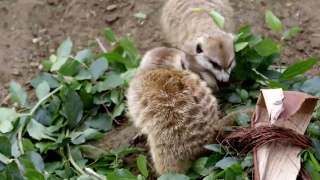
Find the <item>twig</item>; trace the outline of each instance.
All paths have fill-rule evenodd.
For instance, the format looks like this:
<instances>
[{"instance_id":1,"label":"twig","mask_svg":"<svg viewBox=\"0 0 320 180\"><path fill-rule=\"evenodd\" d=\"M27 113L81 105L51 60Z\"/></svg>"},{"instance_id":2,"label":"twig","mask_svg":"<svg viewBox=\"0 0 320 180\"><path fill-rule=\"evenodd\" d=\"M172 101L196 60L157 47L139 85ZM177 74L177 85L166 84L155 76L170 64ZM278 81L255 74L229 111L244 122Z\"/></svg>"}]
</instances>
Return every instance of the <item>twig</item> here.
<instances>
[{"instance_id":1,"label":"twig","mask_svg":"<svg viewBox=\"0 0 320 180\"><path fill-rule=\"evenodd\" d=\"M99 38L95 38L95 39L97 42L101 50L105 53L108 51L106 49L100 40Z\"/></svg>"},{"instance_id":2,"label":"twig","mask_svg":"<svg viewBox=\"0 0 320 180\"><path fill-rule=\"evenodd\" d=\"M63 85L60 85L59 87L54 90L44 97L39 101L37 103L31 110L29 113L25 114L21 114L17 117L29 116L32 116L42 103L44 102L50 97L63 88ZM26 119L24 123L19 127L18 134L18 144L21 154L24 154L24 151L22 141L22 134L23 130L28 123L30 119L31 118L27 119Z\"/></svg>"},{"instance_id":3,"label":"twig","mask_svg":"<svg viewBox=\"0 0 320 180\"><path fill-rule=\"evenodd\" d=\"M0 106L7 103L7 102L10 98L10 94L8 95L1 101Z\"/></svg>"},{"instance_id":4,"label":"twig","mask_svg":"<svg viewBox=\"0 0 320 180\"><path fill-rule=\"evenodd\" d=\"M79 173L83 175L87 175L82 169L82 168L78 166L78 165L74 160L71 154L70 146L68 143L67 146L68 159L73 166ZM69 136L69 129L67 129L66 136Z\"/></svg>"},{"instance_id":5,"label":"twig","mask_svg":"<svg viewBox=\"0 0 320 180\"><path fill-rule=\"evenodd\" d=\"M107 179L103 176L99 174L98 174L90 168L85 167L85 171L90 175L91 175L100 180L105 180Z\"/></svg>"}]
</instances>

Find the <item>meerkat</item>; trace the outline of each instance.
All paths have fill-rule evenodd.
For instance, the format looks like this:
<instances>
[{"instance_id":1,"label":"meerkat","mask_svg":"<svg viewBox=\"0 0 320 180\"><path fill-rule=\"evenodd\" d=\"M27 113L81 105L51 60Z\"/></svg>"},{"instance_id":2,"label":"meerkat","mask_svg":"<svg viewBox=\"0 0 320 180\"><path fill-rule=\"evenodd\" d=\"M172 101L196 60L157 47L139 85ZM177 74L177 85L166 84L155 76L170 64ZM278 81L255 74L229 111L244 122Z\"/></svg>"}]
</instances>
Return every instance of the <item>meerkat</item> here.
<instances>
[{"instance_id":1,"label":"meerkat","mask_svg":"<svg viewBox=\"0 0 320 180\"><path fill-rule=\"evenodd\" d=\"M213 90L217 90L217 81L227 82L229 79L231 71L235 66L235 56L233 40L234 36L228 32L234 31L233 20L233 11L227 0L167 0L163 7L161 18L161 23L164 35L165 38L170 45L179 49L188 54L196 56L190 64L190 70L200 75L208 84ZM216 25L209 13L211 10L215 10L224 16L226 20L225 27L226 31L221 29ZM206 10L203 12L196 12L197 7Z\"/></svg>"},{"instance_id":2,"label":"meerkat","mask_svg":"<svg viewBox=\"0 0 320 180\"><path fill-rule=\"evenodd\" d=\"M199 76L185 69L188 68L188 61L184 52L176 49L160 47L148 51L143 58L139 67L130 84L126 94L129 119L140 129L143 134L147 135L147 139L153 163L156 171L159 175L170 172L175 173L184 173L189 169L192 162L208 151L203 146L215 142L216 130L215 124L219 123L219 112L216 98L212 94L211 90L207 85Z\"/></svg>"}]
</instances>

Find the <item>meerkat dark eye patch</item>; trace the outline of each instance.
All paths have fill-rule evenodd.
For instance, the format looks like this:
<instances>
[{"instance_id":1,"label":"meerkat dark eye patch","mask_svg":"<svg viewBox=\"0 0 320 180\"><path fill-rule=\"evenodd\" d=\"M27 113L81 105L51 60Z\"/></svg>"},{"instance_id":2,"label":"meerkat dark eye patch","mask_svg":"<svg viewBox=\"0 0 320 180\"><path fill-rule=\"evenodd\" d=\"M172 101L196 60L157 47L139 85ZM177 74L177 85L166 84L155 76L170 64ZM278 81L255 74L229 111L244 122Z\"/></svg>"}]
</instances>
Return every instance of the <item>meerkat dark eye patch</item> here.
<instances>
[{"instance_id":1,"label":"meerkat dark eye patch","mask_svg":"<svg viewBox=\"0 0 320 180\"><path fill-rule=\"evenodd\" d=\"M198 54L203 52L202 48L200 44L197 44L196 49L196 53L198 53Z\"/></svg>"},{"instance_id":2,"label":"meerkat dark eye patch","mask_svg":"<svg viewBox=\"0 0 320 180\"><path fill-rule=\"evenodd\" d=\"M218 70L221 70L222 69L220 65L213 61L209 61L210 63L213 67L214 68Z\"/></svg>"}]
</instances>

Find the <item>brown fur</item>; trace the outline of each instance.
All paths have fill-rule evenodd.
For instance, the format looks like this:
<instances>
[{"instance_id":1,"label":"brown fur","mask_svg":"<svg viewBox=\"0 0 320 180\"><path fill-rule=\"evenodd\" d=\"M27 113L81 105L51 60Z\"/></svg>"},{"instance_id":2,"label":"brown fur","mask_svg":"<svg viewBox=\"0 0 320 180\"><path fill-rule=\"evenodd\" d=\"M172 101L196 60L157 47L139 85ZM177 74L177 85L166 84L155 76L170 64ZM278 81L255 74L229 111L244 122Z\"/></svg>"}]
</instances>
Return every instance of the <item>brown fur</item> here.
<instances>
[{"instance_id":1,"label":"brown fur","mask_svg":"<svg viewBox=\"0 0 320 180\"><path fill-rule=\"evenodd\" d=\"M147 135L153 162L158 175L168 172L185 173L189 168L192 162L206 151L203 146L214 142L216 133L212 133L215 127L215 123L219 120L219 115L216 98L211 95L211 91L207 86L197 75L181 69L181 61L184 57L181 51L168 48L160 48L149 51L144 57L138 70L130 84L127 94L128 106L128 113L135 126L141 129L141 132ZM161 56L167 53L171 56ZM176 55L171 53L176 51ZM167 57L163 59L159 57Z\"/></svg>"},{"instance_id":2,"label":"brown fur","mask_svg":"<svg viewBox=\"0 0 320 180\"><path fill-rule=\"evenodd\" d=\"M225 31L220 29L214 22L211 16L207 11L214 9L225 17L226 21L226 27L227 31L233 31L233 15L232 10L227 0L215 0L211 1L207 0L167 0L163 8L161 23L166 40L173 46L191 55L195 55L195 59L191 59L190 65L189 69L201 75L201 72L205 71L214 75L210 78L205 79L208 83L210 87L216 85L216 80L221 81L228 81L231 70L235 66L234 58L235 56L233 42L233 36ZM202 8L206 10L205 12L195 12L193 8ZM215 69L213 65L210 62L212 61L219 65L222 69ZM197 53L196 49L199 43L203 52L201 53Z\"/></svg>"}]
</instances>

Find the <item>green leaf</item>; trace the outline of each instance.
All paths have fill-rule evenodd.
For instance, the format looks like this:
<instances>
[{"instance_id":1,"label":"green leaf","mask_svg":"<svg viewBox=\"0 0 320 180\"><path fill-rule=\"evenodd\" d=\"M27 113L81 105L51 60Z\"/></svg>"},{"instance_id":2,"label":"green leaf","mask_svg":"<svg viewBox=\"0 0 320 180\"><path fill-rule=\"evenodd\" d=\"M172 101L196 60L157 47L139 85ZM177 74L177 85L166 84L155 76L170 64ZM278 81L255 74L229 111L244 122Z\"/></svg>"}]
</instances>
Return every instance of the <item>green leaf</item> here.
<instances>
[{"instance_id":1,"label":"green leaf","mask_svg":"<svg viewBox=\"0 0 320 180\"><path fill-rule=\"evenodd\" d=\"M160 180L189 180L191 179L187 176L182 174L172 173L167 173L162 175L157 179Z\"/></svg>"},{"instance_id":2,"label":"green leaf","mask_svg":"<svg viewBox=\"0 0 320 180\"><path fill-rule=\"evenodd\" d=\"M126 169L116 169L118 170L114 170L116 171L112 173L107 176L107 179L110 180L121 180L119 179L128 180L136 180L136 178L131 172Z\"/></svg>"},{"instance_id":3,"label":"green leaf","mask_svg":"<svg viewBox=\"0 0 320 180\"><path fill-rule=\"evenodd\" d=\"M13 81L11 81L10 84L10 96L12 100L12 101L17 102L20 106L24 107L26 105L27 95L23 88L17 83Z\"/></svg>"},{"instance_id":4,"label":"green leaf","mask_svg":"<svg viewBox=\"0 0 320 180\"><path fill-rule=\"evenodd\" d=\"M59 58L68 58L71 54L73 44L70 38L68 38L63 42L61 43L57 51L57 59L58 57L57 62Z\"/></svg>"},{"instance_id":5,"label":"green leaf","mask_svg":"<svg viewBox=\"0 0 320 180\"><path fill-rule=\"evenodd\" d=\"M0 154L0 164L1 166L1 162L5 164L11 163L10 162L11 160L7 157L1 153ZM1 170L1 169L0 168L0 170Z\"/></svg>"},{"instance_id":6,"label":"green leaf","mask_svg":"<svg viewBox=\"0 0 320 180\"><path fill-rule=\"evenodd\" d=\"M66 94L65 99L62 104L62 111L63 115L67 118L68 124L71 128L74 128L80 121L83 115L83 104L79 96L76 91L72 90L68 90L68 91Z\"/></svg>"},{"instance_id":7,"label":"green leaf","mask_svg":"<svg viewBox=\"0 0 320 180\"><path fill-rule=\"evenodd\" d=\"M52 133L49 128L46 127L39 123L33 119L31 119L27 126L27 131L29 135L33 138L37 140L45 139L49 139L53 141L57 140L56 139L52 137Z\"/></svg>"},{"instance_id":8,"label":"green leaf","mask_svg":"<svg viewBox=\"0 0 320 180\"><path fill-rule=\"evenodd\" d=\"M119 41L121 46L132 55L136 55L137 53L137 51L132 42L125 38L120 38Z\"/></svg>"},{"instance_id":9,"label":"green leaf","mask_svg":"<svg viewBox=\"0 0 320 180\"><path fill-rule=\"evenodd\" d=\"M142 12L137 12L139 13L135 13L134 16L135 17L139 19L146 19L147 17L147 15L146 14Z\"/></svg>"},{"instance_id":10,"label":"green leaf","mask_svg":"<svg viewBox=\"0 0 320 180\"><path fill-rule=\"evenodd\" d=\"M239 42L241 43L236 43L235 46L235 51L238 52L245 48L249 43L247 42Z\"/></svg>"},{"instance_id":11,"label":"green leaf","mask_svg":"<svg viewBox=\"0 0 320 180\"><path fill-rule=\"evenodd\" d=\"M123 79L125 83L129 83L132 79L134 75L136 72L136 68L132 68L134 69L130 69L124 73L121 74L121 78Z\"/></svg>"},{"instance_id":12,"label":"green leaf","mask_svg":"<svg viewBox=\"0 0 320 180\"><path fill-rule=\"evenodd\" d=\"M303 29L299 27L294 27L284 32L281 38L281 40L283 40L287 39L292 36L302 31Z\"/></svg>"},{"instance_id":13,"label":"green leaf","mask_svg":"<svg viewBox=\"0 0 320 180\"><path fill-rule=\"evenodd\" d=\"M98 130L90 128L86 128L88 129L85 129L82 133L84 136L86 140L92 140L90 139L96 140L100 139L104 137L104 134L99 132Z\"/></svg>"},{"instance_id":14,"label":"green leaf","mask_svg":"<svg viewBox=\"0 0 320 180\"><path fill-rule=\"evenodd\" d=\"M91 118L85 122L86 125L92 128L95 128L103 131L107 131L112 129L113 127L113 122L111 117L107 114L99 114Z\"/></svg>"},{"instance_id":15,"label":"green leaf","mask_svg":"<svg viewBox=\"0 0 320 180\"><path fill-rule=\"evenodd\" d=\"M320 58L308 58L310 59L303 60L296 63L288 67L280 76L280 80L286 80L291 79L296 76L304 73L312 68L320 59Z\"/></svg>"},{"instance_id":16,"label":"green leaf","mask_svg":"<svg viewBox=\"0 0 320 180\"><path fill-rule=\"evenodd\" d=\"M69 57L70 56L73 44L69 37L60 45L57 51L57 59L52 66L50 70L51 71L55 71L59 70L62 65L66 62Z\"/></svg>"},{"instance_id":17,"label":"green leaf","mask_svg":"<svg viewBox=\"0 0 320 180\"><path fill-rule=\"evenodd\" d=\"M1 144L0 149L0 153L4 155L4 156L11 157L11 144L8 138L9 137L4 136L0 136L0 140Z\"/></svg>"},{"instance_id":18,"label":"green leaf","mask_svg":"<svg viewBox=\"0 0 320 180\"><path fill-rule=\"evenodd\" d=\"M268 86L271 88L282 88L284 90L288 90L288 88L282 84L276 81L272 81L272 80L268 82Z\"/></svg>"},{"instance_id":19,"label":"green leaf","mask_svg":"<svg viewBox=\"0 0 320 180\"><path fill-rule=\"evenodd\" d=\"M258 55L264 56L268 56L275 53L279 53L279 51L280 51L278 47L272 40L269 39L265 39L263 40L254 46L254 49L260 54Z\"/></svg>"},{"instance_id":20,"label":"green leaf","mask_svg":"<svg viewBox=\"0 0 320 180\"><path fill-rule=\"evenodd\" d=\"M78 80L88 80L92 78L91 72L88 70L82 70L76 75L75 79Z\"/></svg>"},{"instance_id":21,"label":"green leaf","mask_svg":"<svg viewBox=\"0 0 320 180\"><path fill-rule=\"evenodd\" d=\"M113 154L119 157L120 156L122 156L137 152L139 150L135 148L129 148L128 145L124 145L126 146L121 146L119 149L112 151Z\"/></svg>"},{"instance_id":22,"label":"green leaf","mask_svg":"<svg viewBox=\"0 0 320 180\"><path fill-rule=\"evenodd\" d=\"M250 116L249 115L244 113L240 113L238 117L237 116L237 120L239 124L239 125L244 126L246 127L250 125Z\"/></svg>"},{"instance_id":23,"label":"green leaf","mask_svg":"<svg viewBox=\"0 0 320 180\"><path fill-rule=\"evenodd\" d=\"M211 9L210 14L212 17L215 23L220 29L224 29L225 20L223 16L217 12L213 10L212 11Z\"/></svg>"},{"instance_id":24,"label":"green leaf","mask_svg":"<svg viewBox=\"0 0 320 180\"><path fill-rule=\"evenodd\" d=\"M309 173L312 179L315 180L320 179L320 172L318 172L318 171L315 167L310 159L307 159L307 160L304 165L305 165L305 167Z\"/></svg>"},{"instance_id":25,"label":"green leaf","mask_svg":"<svg viewBox=\"0 0 320 180\"><path fill-rule=\"evenodd\" d=\"M36 77L31 80L31 83L32 87L36 89L40 83L41 84L44 81L48 83L51 89L52 88L57 88L59 85L58 81L54 78L53 78L51 74L47 73L40 73L40 74L36 76Z\"/></svg>"},{"instance_id":26,"label":"green leaf","mask_svg":"<svg viewBox=\"0 0 320 180\"><path fill-rule=\"evenodd\" d=\"M38 172L43 172L44 170L44 162L41 156L39 156L41 155L35 152L28 152L27 155L31 161Z\"/></svg>"},{"instance_id":27,"label":"green leaf","mask_svg":"<svg viewBox=\"0 0 320 180\"><path fill-rule=\"evenodd\" d=\"M85 142L86 140L86 139L82 132L72 132L70 135L71 138L71 142L74 144L81 144Z\"/></svg>"},{"instance_id":28,"label":"green leaf","mask_svg":"<svg viewBox=\"0 0 320 180\"><path fill-rule=\"evenodd\" d=\"M271 11L267 10L265 16L266 23L269 28L273 30L280 31L282 30L282 24L281 22Z\"/></svg>"},{"instance_id":29,"label":"green leaf","mask_svg":"<svg viewBox=\"0 0 320 180\"><path fill-rule=\"evenodd\" d=\"M121 85L122 83L123 85L123 81L119 75L115 74L109 74L103 82L101 82L97 85L98 91L98 92L102 92L103 91L112 89L117 87Z\"/></svg>"},{"instance_id":30,"label":"green leaf","mask_svg":"<svg viewBox=\"0 0 320 180\"><path fill-rule=\"evenodd\" d=\"M309 154L310 159L312 162L315 168L319 173L320 170L320 164L319 163L311 152L308 152Z\"/></svg>"},{"instance_id":31,"label":"green leaf","mask_svg":"<svg viewBox=\"0 0 320 180\"><path fill-rule=\"evenodd\" d=\"M45 180L45 178L43 174L35 170L31 169L26 169L25 173L24 174L25 177L29 180Z\"/></svg>"},{"instance_id":32,"label":"green leaf","mask_svg":"<svg viewBox=\"0 0 320 180\"><path fill-rule=\"evenodd\" d=\"M242 101L240 96L234 93L232 93L231 96L228 97L228 101L231 103L236 103L234 104L238 103L241 103Z\"/></svg>"},{"instance_id":33,"label":"green leaf","mask_svg":"<svg viewBox=\"0 0 320 180\"><path fill-rule=\"evenodd\" d=\"M117 117L121 115L125 108L125 104L123 103L122 103L117 106L116 107L113 112L112 115L113 118Z\"/></svg>"},{"instance_id":34,"label":"green leaf","mask_svg":"<svg viewBox=\"0 0 320 180\"><path fill-rule=\"evenodd\" d=\"M144 177L148 177L147 161L145 156L143 155L139 155L137 159L137 165L139 170L142 174Z\"/></svg>"},{"instance_id":35,"label":"green leaf","mask_svg":"<svg viewBox=\"0 0 320 180\"><path fill-rule=\"evenodd\" d=\"M320 161L320 140L316 138L312 138L312 142L313 146L315 149L315 154L316 158Z\"/></svg>"},{"instance_id":36,"label":"green leaf","mask_svg":"<svg viewBox=\"0 0 320 180\"><path fill-rule=\"evenodd\" d=\"M78 62L80 61L74 60L69 60L67 61L60 67L59 72L60 73L65 76L73 76L78 73L79 73L79 72L81 68L81 63Z\"/></svg>"},{"instance_id":37,"label":"green leaf","mask_svg":"<svg viewBox=\"0 0 320 180\"><path fill-rule=\"evenodd\" d=\"M262 38L260 36L256 35L251 35L247 40L250 47L252 47L261 42L262 40Z\"/></svg>"},{"instance_id":38,"label":"green leaf","mask_svg":"<svg viewBox=\"0 0 320 180\"><path fill-rule=\"evenodd\" d=\"M242 89L240 93L240 98L241 96L242 101L246 101L247 100L249 96L248 92L244 89Z\"/></svg>"},{"instance_id":39,"label":"green leaf","mask_svg":"<svg viewBox=\"0 0 320 180\"><path fill-rule=\"evenodd\" d=\"M199 174L205 176L210 174L209 168L208 170L205 166L208 159L208 157L203 157L198 159L192 164L192 167L193 171L194 171Z\"/></svg>"},{"instance_id":40,"label":"green leaf","mask_svg":"<svg viewBox=\"0 0 320 180\"><path fill-rule=\"evenodd\" d=\"M106 60L103 56L102 58L100 58L94 62L93 62L89 68L90 73L93 80L97 80L108 68L108 63L107 58Z\"/></svg>"},{"instance_id":41,"label":"green leaf","mask_svg":"<svg viewBox=\"0 0 320 180\"><path fill-rule=\"evenodd\" d=\"M220 154L223 154L224 152L224 151L223 147L219 144L211 144L203 146L207 149L212 150L210 151L216 152Z\"/></svg>"},{"instance_id":42,"label":"green leaf","mask_svg":"<svg viewBox=\"0 0 320 180\"><path fill-rule=\"evenodd\" d=\"M230 180L239 179L238 176L240 176L243 172L243 170L241 166L237 164L235 164L231 166L227 169L226 170L225 176L224 179L226 180Z\"/></svg>"},{"instance_id":43,"label":"green leaf","mask_svg":"<svg viewBox=\"0 0 320 180\"><path fill-rule=\"evenodd\" d=\"M90 49L86 49L79 51L74 58L74 59L78 61L79 63L84 65L88 59L90 59L92 55L92 53Z\"/></svg>"},{"instance_id":44,"label":"green leaf","mask_svg":"<svg viewBox=\"0 0 320 180\"><path fill-rule=\"evenodd\" d=\"M240 164L239 160L237 158L233 157L226 157L224 158L218 162L217 161L216 167L223 169L225 169L229 167L234 164Z\"/></svg>"},{"instance_id":45,"label":"green leaf","mask_svg":"<svg viewBox=\"0 0 320 180\"><path fill-rule=\"evenodd\" d=\"M205 165L206 168L211 169L215 167L216 163L220 161L225 155L226 154L222 154L212 153L208 158Z\"/></svg>"},{"instance_id":46,"label":"green leaf","mask_svg":"<svg viewBox=\"0 0 320 180\"><path fill-rule=\"evenodd\" d=\"M10 132L13 128L12 121L15 120L16 116L17 116L16 112L14 108L11 109L7 108L0 108L0 131L1 133L5 133Z\"/></svg>"},{"instance_id":47,"label":"green leaf","mask_svg":"<svg viewBox=\"0 0 320 180\"><path fill-rule=\"evenodd\" d=\"M24 179L22 173L19 169L16 163L14 161L12 162L11 163L7 165L6 172L6 176L7 180L25 180L25 177Z\"/></svg>"},{"instance_id":48,"label":"green leaf","mask_svg":"<svg viewBox=\"0 0 320 180\"><path fill-rule=\"evenodd\" d=\"M310 94L314 94L314 95L320 92L320 76L316 76L304 82L300 89L302 91Z\"/></svg>"},{"instance_id":49,"label":"green leaf","mask_svg":"<svg viewBox=\"0 0 320 180\"><path fill-rule=\"evenodd\" d=\"M23 147L25 152L35 151L35 149L33 143L28 139L23 139L22 141Z\"/></svg>"},{"instance_id":50,"label":"green leaf","mask_svg":"<svg viewBox=\"0 0 320 180\"><path fill-rule=\"evenodd\" d=\"M50 88L49 84L45 81L44 81L38 85L36 89L36 95L39 100L40 100L50 93Z\"/></svg>"},{"instance_id":51,"label":"green leaf","mask_svg":"<svg viewBox=\"0 0 320 180\"><path fill-rule=\"evenodd\" d=\"M248 167L252 167L253 165L253 155L252 154L248 154L245 158L241 163L241 165L243 169Z\"/></svg>"},{"instance_id":52,"label":"green leaf","mask_svg":"<svg viewBox=\"0 0 320 180\"><path fill-rule=\"evenodd\" d=\"M110 28L106 28L105 30L104 28L104 37L110 42L116 42L117 40L113 32Z\"/></svg>"}]
</instances>

